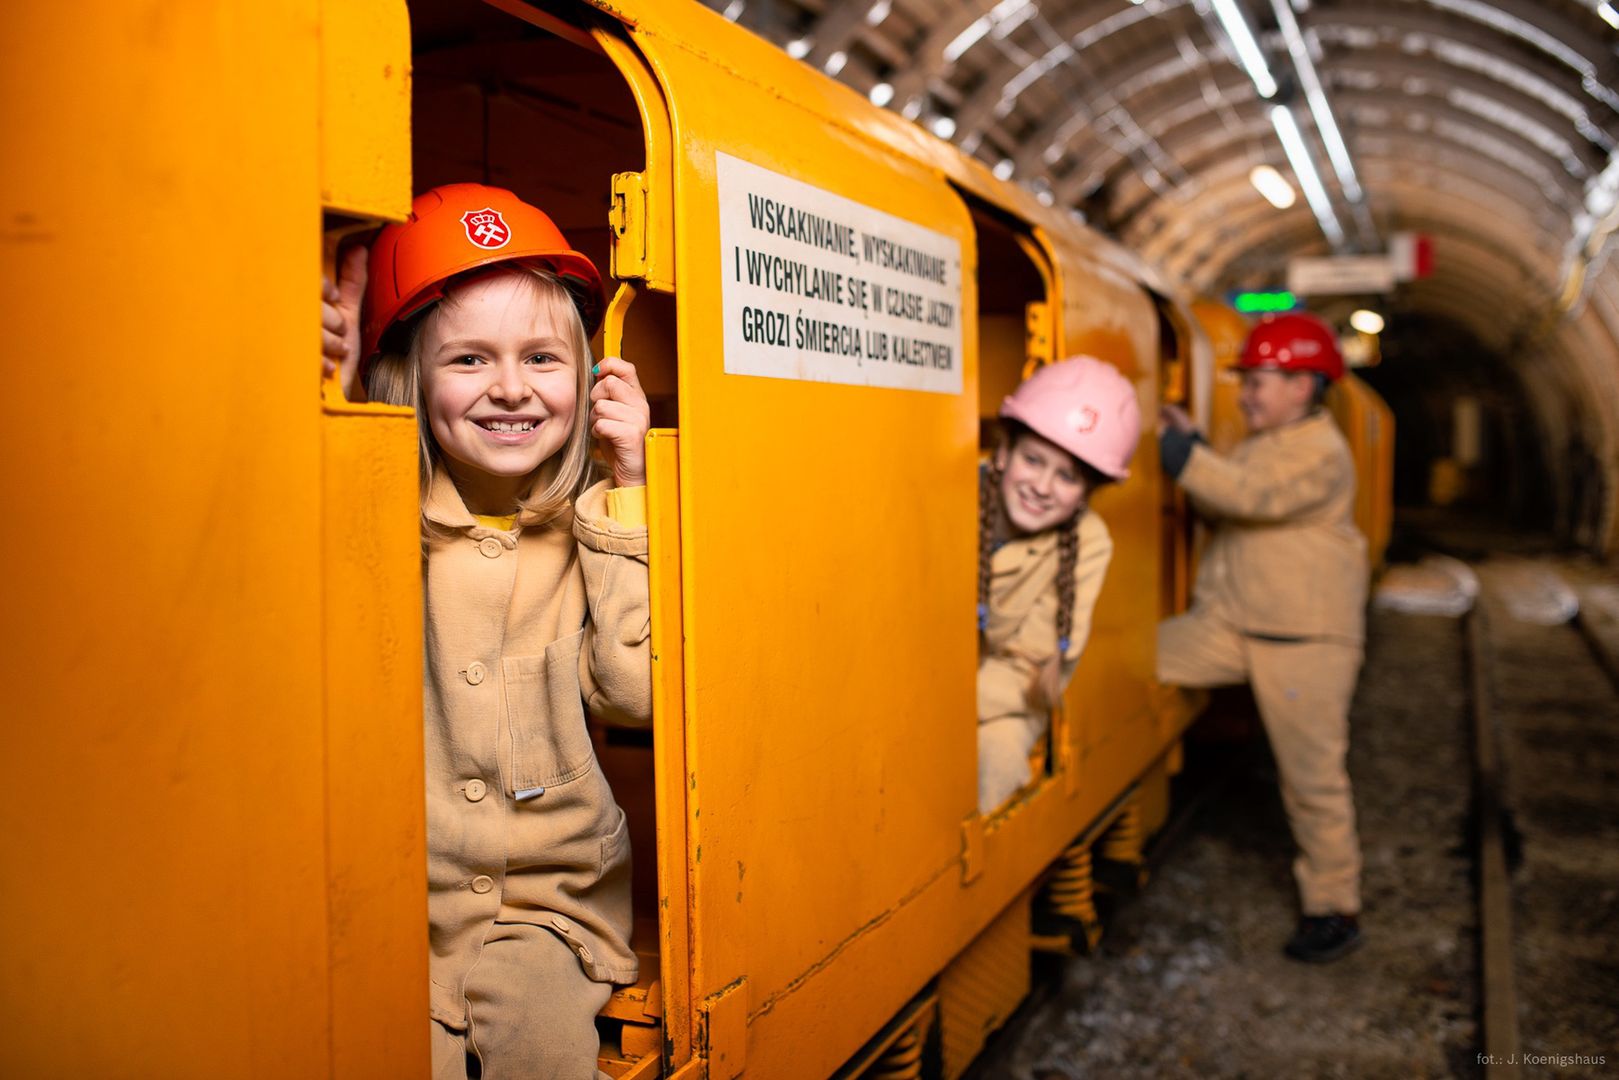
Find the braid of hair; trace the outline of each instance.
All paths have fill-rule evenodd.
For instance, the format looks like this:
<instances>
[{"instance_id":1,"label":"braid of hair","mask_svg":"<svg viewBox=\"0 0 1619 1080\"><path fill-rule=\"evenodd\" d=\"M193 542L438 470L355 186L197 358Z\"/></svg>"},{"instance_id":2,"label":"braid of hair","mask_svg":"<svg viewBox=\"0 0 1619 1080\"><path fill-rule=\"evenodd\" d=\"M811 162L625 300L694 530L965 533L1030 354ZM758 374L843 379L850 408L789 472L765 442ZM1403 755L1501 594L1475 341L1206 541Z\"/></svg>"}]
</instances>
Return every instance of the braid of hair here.
<instances>
[{"instance_id":1,"label":"braid of hair","mask_svg":"<svg viewBox=\"0 0 1619 1080\"><path fill-rule=\"evenodd\" d=\"M1076 574L1079 552L1079 525L1085 510L1084 504L1069 522L1059 528L1058 539L1059 562L1056 583L1058 594L1058 608L1056 618L1056 627L1058 639L1058 663L1066 654L1070 644L1076 588Z\"/></svg>"},{"instance_id":2,"label":"braid of hair","mask_svg":"<svg viewBox=\"0 0 1619 1080\"><path fill-rule=\"evenodd\" d=\"M981 633L988 627L989 587L996 529L1001 512L1000 493L1002 471L992 462L980 471L979 500L979 547L977 589L977 625Z\"/></svg>"}]
</instances>

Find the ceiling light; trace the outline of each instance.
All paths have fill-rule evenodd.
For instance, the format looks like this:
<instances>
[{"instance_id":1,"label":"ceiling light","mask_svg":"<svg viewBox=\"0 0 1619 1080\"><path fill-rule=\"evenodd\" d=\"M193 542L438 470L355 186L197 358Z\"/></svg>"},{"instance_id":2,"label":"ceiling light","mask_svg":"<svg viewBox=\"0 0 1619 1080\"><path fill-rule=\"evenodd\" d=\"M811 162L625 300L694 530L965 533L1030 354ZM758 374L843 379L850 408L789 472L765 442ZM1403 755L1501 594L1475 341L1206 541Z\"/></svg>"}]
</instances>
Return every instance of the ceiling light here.
<instances>
[{"instance_id":1,"label":"ceiling light","mask_svg":"<svg viewBox=\"0 0 1619 1080\"><path fill-rule=\"evenodd\" d=\"M746 0L733 0L725 9L723 13L723 17L730 21L736 22L746 8Z\"/></svg>"},{"instance_id":2,"label":"ceiling light","mask_svg":"<svg viewBox=\"0 0 1619 1080\"><path fill-rule=\"evenodd\" d=\"M1293 206L1296 200L1296 194L1290 183L1272 166L1265 164L1255 167L1249 174L1251 182L1261 195L1277 209L1285 210Z\"/></svg>"},{"instance_id":3,"label":"ceiling light","mask_svg":"<svg viewBox=\"0 0 1619 1080\"><path fill-rule=\"evenodd\" d=\"M874 27L881 24L887 17L891 10L891 0L877 0L866 13L865 18L866 24Z\"/></svg>"},{"instance_id":4,"label":"ceiling light","mask_svg":"<svg viewBox=\"0 0 1619 1080\"><path fill-rule=\"evenodd\" d=\"M846 52L840 50L833 53L829 56L824 65L824 71L829 75L836 76L843 68L847 62L848 56Z\"/></svg>"},{"instance_id":5,"label":"ceiling light","mask_svg":"<svg viewBox=\"0 0 1619 1080\"><path fill-rule=\"evenodd\" d=\"M1004 181L1009 179L1013 174L1015 167L1014 162L1009 158L1002 158L992 169L993 175L998 179Z\"/></svg>"},{"instance_id":6,"label":"ceiling light","mask_svg":"<svg viewBox=\"0 0 1619 1080\"><path fill-rule=\"evenodd\" d=\"M1351 315L1349 321L1352 327L1362 333L1370 335L1376 335L1381 333L1385 326L1385 319L1377 312L1366 309L1358 309Z\"/></svg>"},{"instance_id":7,"label":"ceiling light","mask_svg":"<svg viewBox=\"0 0 1619 1080\"><path fill-rule=\"evenodd\" d=\"M801 59L811 51L811 42L805 38L791 40L786 46L786 51L793 59Z\"/></svg>"},{"instance_id":8,"label":"ceiling light","mask_svg":"<svg viewBox=\"0 0 1619 1080\"><path fill-rule=\"evenodd\" d=\"M1261 97L1269 99L1277 93L1277 85L1269 70L1261 50L1245 18L1234 0L1212 0L1214 9L1243 66L1248 73Z\"/></svg>"},{"instance_id":9,"label":"ceiling light","mask_svg":"<svg viewBox=\"0 0 1619 1080\"><path fill-rule=\"evenodd\" d=\"M944 139L952 138L956 130L956 122L949 116L940 116L933 119L930 126L935 134Z\"/></svg>"},{"instance_id":10,"label":"ceiling light","mask_svg":"<svg viewBox=\"0 0 1619 1080\"><path fill-rule=\"evenodd\" d=\"M991 13L991 17L995 24L993 33L996 39L1004 39L1025 22L1032 18L1037 12L1032 0L1002 0Z\"/></svg>"},{"instance_id":11,"label":"ceiling light","mask_svg":"<svg viewBox=\"0 0 1619 1080\"><path fill-rule=\"evenodd\" d=\"M946 64L952 64L962 55L988 33L992 24L988 15L977 19L945 46L942 56Z\"/></svg>"},{"instance_id":12,"label":"ceiling light","mask_svg":"<svg viewBox=\"0 0 1619 1080\"><path fill-rule=\"evenodd\" d=\"M1271 109L1271 119L1297 178L1324 234L1335 248L1341 247L1345 240L1345 235L1292 113L1287 107L1278 105Z\"/></svg>"},{"instance_id":13,"label":"ceiling light","mask_svg":"<svg viewBox=\"0 0 1619 1080\"><path fill-rule=\"evenodd\" d=\"M948 64L952 64L990 32L995 31L997 38L1002 38L1035 14L1032 0L1001 0L990 12L974 20L943 49L942 58Z\"/></svg>"},{"instance_id":14,"label":"ceiling light","mask_svg":"<svg viewBox=\"0 0 1619 1080\"><path fill-rule=\"evenodd\" d=\"M880 107L885 106L892 100L895 92L892 84L887 82L879 82L872 87L868 95L871 102Z\"/></svg>"},{"instance_id":15,"label":"ceiling light","mask_svg":"<svg viewBox=\"0 0 1619 1080\"><path fill-rule=\"evenodd\" d=\"M1346 198L1352 203L1361 202L1363 195L1348 148L1332 113L1314 63L1296 18L1286 0L1272 0L1272 4L1318 132L1326 149Z\"/></svg>"}]
</instances>

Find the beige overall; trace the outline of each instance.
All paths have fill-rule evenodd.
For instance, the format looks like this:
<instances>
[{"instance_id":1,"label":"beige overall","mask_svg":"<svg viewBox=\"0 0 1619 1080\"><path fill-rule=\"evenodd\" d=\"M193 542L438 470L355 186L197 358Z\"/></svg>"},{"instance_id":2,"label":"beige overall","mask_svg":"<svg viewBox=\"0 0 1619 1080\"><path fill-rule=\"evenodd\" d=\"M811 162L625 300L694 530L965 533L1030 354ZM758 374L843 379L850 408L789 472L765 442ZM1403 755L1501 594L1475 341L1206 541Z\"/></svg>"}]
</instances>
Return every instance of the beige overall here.
<instances>
[{"instance_id":1,"label":"beige overall","mask_svg":"<svg viewBox=\"0 0 1619 1080\"><path fill-rule=\"evenodd\" d=\"M1037 676L1057 651L1057 607L1058 533L1053 530L1027 538L1009 540L992 554L988 610L977 680L980 814L990 813L1030 780L1029 755L1038 740L1047 732L1049 709L1030 703ZM1060 666L1061 682L1066 687L1089 636L1092 611L1112 554L1112 540L1103 520L1092 510L1081 516L1070 641Z\"/></svg>"},{"instance_id":2,"label":"beige overall","mask_svg":"<svg viewBox=\"0 0 1619 1080\"><path fill-rule=\"evenodd\" d=\"M1158 681L1195 688L1250 683L1277 762L1284 806L1300 854L1293 865L1304 915L1357 914L1361 861L1347 764L1349 709L1362 657L1367 576L1365 542L1353 523L1355 472L1348 445L1328 414L1318 411L1295 423L1249 437L1226 458L1198 444L1179 479L1199 512L1214 521L1215 528L1201 559L1191 611L1159 625Z\"/></svg>"},{"instance_id":3,"label":"beige overall","mask_svg":"<svg viewBox=\"0 0 1619 1080\"><path fill-rule=\"evenodd\" d=\"M634 982L638 967L630 946L630 855L625 819L596 760L586 725L586 708L620 722L645 724L651 713L646 529L620 526L607 515L605 481L582 495L570 520L544 526L520 516L512 533L484 527L468 512L449 477L441 471L433 480L423 514L447 534L428 543L424 567L426 610L425 740L428 820L431 1011L434 1078L465 1078L468 1052L480 1058L486 1080L595 1078L598 1042L593 1020L616 983Z\"/></svg>"}]
</instances>

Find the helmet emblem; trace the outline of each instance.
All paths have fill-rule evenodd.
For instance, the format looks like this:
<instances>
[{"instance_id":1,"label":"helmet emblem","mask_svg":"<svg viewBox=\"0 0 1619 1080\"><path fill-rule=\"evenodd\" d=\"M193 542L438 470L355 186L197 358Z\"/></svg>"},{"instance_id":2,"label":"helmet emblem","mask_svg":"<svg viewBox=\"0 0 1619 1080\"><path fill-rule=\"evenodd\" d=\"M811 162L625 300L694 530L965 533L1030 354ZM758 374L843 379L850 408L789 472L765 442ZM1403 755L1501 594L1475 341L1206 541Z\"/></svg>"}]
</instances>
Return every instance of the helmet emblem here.
<instances>
[{"instance_id":1,"label":"helmet emblem","mask_svg":"<svg viewBox=\"0 0 1619 1080\"><path fill-rule=\"evenodd\" d=\"M499 211L486 207L479 210L468 211L461 218L467 237L473 244L486 249L497 249L506 245L511 237L510 231Z\"/></svg>"},{"instance_id":2,"label":"helmet emblem","mask_svg":"<svg viewBox=\"0 0 1619 1080\"><path fill-rule=\"evenodd\" d=\"M1089 405L1069 412L1068 419L1070 424L1076 432L1083 434L1088 433L1094 429L1099 418L1096 410Z\"/></svg>"}]
</instances>

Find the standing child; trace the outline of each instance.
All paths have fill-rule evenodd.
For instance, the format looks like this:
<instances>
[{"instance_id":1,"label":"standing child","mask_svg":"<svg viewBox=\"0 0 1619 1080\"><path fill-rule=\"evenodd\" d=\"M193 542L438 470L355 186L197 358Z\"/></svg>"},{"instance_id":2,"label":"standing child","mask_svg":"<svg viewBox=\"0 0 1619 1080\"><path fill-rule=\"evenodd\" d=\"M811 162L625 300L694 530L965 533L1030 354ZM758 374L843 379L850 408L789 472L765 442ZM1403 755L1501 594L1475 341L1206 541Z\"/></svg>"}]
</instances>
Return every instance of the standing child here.
<instances>
[{"instance_id":1,"label":"standing child","mask_svg":"<svg viewBox=\"0 0 1619 1080\"><path fill-rule=\"evenodd\" d=\"M384 228L369 252L350 253L336 286L326 283L323 320L328 368L341 361L347 391L358 376L371 399L416 407L420 430L426 648L425 703L432 1052L435 1079L595 1078L598 1040L593 1021L616 983L634 982L638 967L630 946L630 855L625 821L596 759L586 727L585 708L643 724L651 716L644 443L650 411L631 364L611 357L592 367L588 342L603 309L600 275L541 212L501 189L456 183L417 196L408 222ZM593 434L610 457L612 478L587 487ZM364 291L363 335L356 302Z\"/></svg>"},{"instance_id":2,"label":"standing child","mask_svg":"<svg viewBox=\"0 0 1619 1080\"><path fill-rule=\"evenodd\" d=\"M1073 673L1088 638L1091 613L1111 556L1112 542L1104 522L1087 508L1090 495L1103 484L1124 479L1140 433L1140 410L1133 387L1113 366L1083 355L1039 368L1002 403L1002 441L980 476L980 543L978 597L981 638L978 682L979 810L988 815L1030 780L1029 753L1046 731L1050 712Z\"/></svg>"},{"instance_id":3,"label":"standing child","mask_svg":"<svg viewBox=\"0 0 1619 1080\"><path fill-rule=\"evenodd\" d=\"M1191 611L1159 626L1158 679L1195 688L1250 682L1277 763L1284 806L1300 854L1293 864L1303 915L1284 951L1296 960L1330 962L1359 945L1359 849L1346 759L1349 708L1361 662L1367 579L1365 543L1354 524L1355 470L1348 444L1320 403L1327 387L1343 375L1343 361L1332 329L1309 315L1292 314L1264 319L1248 336L1239 362L1243 384L1238 402L1251 433L1228 457L1211 451L1179 409L1164 408L1161 461L1215 527L1200 564Z\"/></svg>"}]
</instances>

